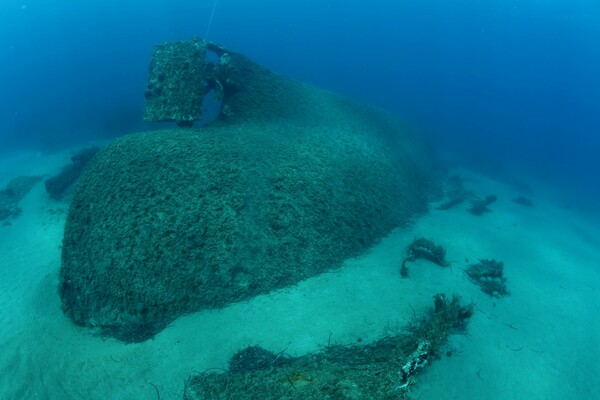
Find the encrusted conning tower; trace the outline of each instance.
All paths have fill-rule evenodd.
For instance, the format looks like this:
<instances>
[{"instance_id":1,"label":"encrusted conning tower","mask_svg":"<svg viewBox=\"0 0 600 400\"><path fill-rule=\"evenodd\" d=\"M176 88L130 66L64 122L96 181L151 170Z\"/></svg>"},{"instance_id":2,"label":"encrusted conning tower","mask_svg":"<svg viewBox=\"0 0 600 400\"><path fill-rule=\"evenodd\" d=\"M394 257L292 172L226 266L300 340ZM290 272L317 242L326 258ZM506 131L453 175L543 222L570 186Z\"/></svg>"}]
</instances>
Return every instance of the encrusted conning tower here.
<instances>
[{"instance_id":1,"label":"encrusted conning tower","mask_svg":"<svg viewBox=\"0 0 600 400\"><path fill-rule=\"evenodd\" d=\"M227 118L243 110L236 109L234 98L239 91L246 92L249 96L242 96L241 107L249 106L248 99L253 98L254 107L257 101L263 102L262 109L269 109L271 116L277 109L269 99L260 95L271 92L265 89L264 84L273 80L277 75L263 68L241 55L228 50L221 46L205 40L194 39L190 40L162 43L155 46L150 67L145 97L144 120L152 122L175 122L181 127L191 127L195 121L202 119L202 100L213 89L216 100L223 101L220 117ZM207 51L214 52L218 58L217 63L207 62Z\"/></svg>"}]
</instances>

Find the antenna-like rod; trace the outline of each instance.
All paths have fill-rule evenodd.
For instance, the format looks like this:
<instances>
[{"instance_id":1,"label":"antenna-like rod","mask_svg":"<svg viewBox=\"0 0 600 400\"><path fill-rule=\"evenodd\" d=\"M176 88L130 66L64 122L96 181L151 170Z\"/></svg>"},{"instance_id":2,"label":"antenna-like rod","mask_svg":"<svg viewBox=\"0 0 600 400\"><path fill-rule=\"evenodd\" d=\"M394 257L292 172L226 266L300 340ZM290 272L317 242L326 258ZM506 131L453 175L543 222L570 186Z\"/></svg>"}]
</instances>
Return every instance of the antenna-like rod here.
<instances>
[{"instance_id":1,"label":"antenna-like rod","mask_svg":"<svg viewBox=\"0 0 600 400\"><path fill-rule=\"evenodd\" d=\"M205 40L208 40L208 38L212 22L216 6L218 2L218 0L215 0L213 4L213 5L208 23L208 24L205 36Z\"/></svg>"}]
</instances>

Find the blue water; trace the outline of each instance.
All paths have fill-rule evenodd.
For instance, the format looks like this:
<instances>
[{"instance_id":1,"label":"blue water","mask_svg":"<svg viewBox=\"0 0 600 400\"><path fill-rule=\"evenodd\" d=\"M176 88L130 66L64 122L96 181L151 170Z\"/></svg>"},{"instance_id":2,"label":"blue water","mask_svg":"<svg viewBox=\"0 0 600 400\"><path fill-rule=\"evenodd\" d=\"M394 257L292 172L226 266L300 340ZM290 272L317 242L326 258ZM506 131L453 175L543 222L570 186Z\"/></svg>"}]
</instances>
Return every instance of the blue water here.
<instances>
[{"instance_id":1,"label":"blue water","mask_svg":"<svg viewBox=\"0 0 600 400\"><path fill-rule=\"evenodd\" d=\"M435 140L441 153L452 153L464 164L510 180L525 176L536 177L572 196L580 207L593 208L600 197L600 162L597 156L600 149L600 3L595 0L506 1L500 2L468 1L322 1L310 0L268 1L219 0L216 6L208 38L242 53L276 71L381 106L414 123ZM214 1L67 1L24 1L2 0L0 8L0 154L23 148L49 151L90 139L111 137L154 126L141 123L145 79L154 42L205 36Z\"/></svg>"}]
</instances>

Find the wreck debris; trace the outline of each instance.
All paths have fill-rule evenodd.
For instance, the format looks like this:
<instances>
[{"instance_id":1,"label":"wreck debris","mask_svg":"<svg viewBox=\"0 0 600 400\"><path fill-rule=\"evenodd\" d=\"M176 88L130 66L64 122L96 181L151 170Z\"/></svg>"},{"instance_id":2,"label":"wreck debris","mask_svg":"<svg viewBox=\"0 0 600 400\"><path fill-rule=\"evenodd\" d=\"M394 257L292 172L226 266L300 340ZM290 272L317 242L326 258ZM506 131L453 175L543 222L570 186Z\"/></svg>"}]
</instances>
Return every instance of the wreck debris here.
<instances>
[{"instance_id":1,"label":"wreck debris","mask_svg":"<svg viewBox=\"0 0 600 400\"><path fill-rule=\"evenodd\" d=\"M286 356L281 352L277 354L267 350L259 346L255 345L244 348L233 355L229 361L229 371L234 372L246 372L255 371L271 367L279 367L289 363L289 357Z\"/></svg>"},{"instance_id":2,"label":"wreck debris","mask_svg":"<svg viewBox=\"0 0 600 400\"><path fill-rule=\"evenodd\" d=\"M405 262L409 261L413 262L419 259L425 259L438 265L444 267L449 265L445 258L446 254L446 249L442 246L436 244L431 240L421 237L413 240L407 248L406 255L402 262L401 269L401 277L408 277L408 269Z\"/></svg>"},{"instance_id":3,"label":"wreck debris","mask_svg":"<svg viewBox=\"0 0 600 400\"><path fill-rule=\"evenodd\" d=\"M488 207L497 200L497 196L493 195L489 195L482 199L475 199L471 201L471 206L468 211L472 214L478 216L483 214L483 213L491 211Z\"/></svg>"},{"instance_id":4,"label":"wreck debris","mask_svg":"<svg viewBox=\"0 0 600 400\"><path fill-rule=\"evenodd\" d=\"M20 176L13 179L7 184L5 188L0 190L0 221L5 221L3 225L10 225L9 218L16 218L22 214L22 210L19 206L19 203L42 178L41 176Z\"/></svg>"},{"instance_id":5,"label":"wreck debris","mask_svg":"<svg viewBox=\"0 0 600 400\"><path fill-rule=\"evenodd\" d=\"M400 380L398 388L399 390L406 391L416 382L413 377L418 371L418 370L423 368L427 365L429 357L430 345L429 341L423 340L418 345L417 349L409 356L407 361L402 368L400 372Z\"/></svg>"},{"instance_id":6,"label":"wreck debris","mask_svg":"<svg viewBox=\"0 0 600 400\"><path fill-rule=\"evenodd\" d=\"M436 209L441 210L447 210L456 206L473 197L474 196L473 192L464 188L463 182L464 182L462 178L456 175L451 175L445 183L445 187L444 190L446 193L447 200L440 204Z\"/></svg>"},{"instance_id":7,"label":"wreck debris","mask_svg":"<svg viewBox=\"0 0 600 400\"><path fill-rule=\"evenodd\" d=\"M377 400L405 399L410 387L416 384L417 375L433 361L441 357L449 335L453 333L464 333L469 319L472 314L472 306L462 306L458 295L449 298L442 293L434 296L435 309L416 321L402 333L385 337L371 344L346 346L339 345L327 346L324 350L298 357L283 357L255 345L235 354L229 370L219 373L214 369L189 377L184 386L184 400L245 399L277 400L281 399L296 400L304 399ZM237 368L239 359L244 360L244 368Z\"/></svg>"},{"instance_id":8,"label":"wreck debris","mask_svg":"<svg viewBox=\"0 0 600 400\"><path fill-rule=\"evenodd\" d=\"M97 146L94 146L80 150L71 157L71 163L64 166L58 174L48 178L45 182L45 188L50 197L55 200L61 200L81 175L85 167L99 149Z\"/></svg>"},{"instance_id":9,"label":"wreck debris","mask_svg":"<svg viewBox=\"0 0 600 400\"><path fill-rule=\"evenodd\" d=\"M481 259L479 263L471 265L467 268L466 272L470 280L481 288L482 291L490 296L498 298L509 294L506 285L506 279L503 275L503 262L492 259Z\"/></svg>"}]
</instances>

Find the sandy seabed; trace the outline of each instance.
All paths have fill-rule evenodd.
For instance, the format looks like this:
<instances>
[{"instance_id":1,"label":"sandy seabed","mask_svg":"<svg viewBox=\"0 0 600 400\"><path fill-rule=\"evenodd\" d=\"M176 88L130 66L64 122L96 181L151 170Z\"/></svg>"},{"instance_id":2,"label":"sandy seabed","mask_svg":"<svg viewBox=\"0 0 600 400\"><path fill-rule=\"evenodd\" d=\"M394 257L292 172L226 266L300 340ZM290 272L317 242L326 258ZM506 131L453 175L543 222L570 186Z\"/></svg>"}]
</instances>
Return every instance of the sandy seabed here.
<instances>
[{"instance_id":1,"label":"sandy seabed","mask_svg":"<svg viewBox=\"0 0 600 400\"><path fill-rule=\"evenodd\" d=\"M520 194L508 186L468 171L458 171L477 194L497 194L498 198L491 211L479 217L467 213L465 204L447 211L433 210L407 229L394 231L361 257L347 260L341 268L278 291L217 310L207 310L180 318L150 341L130 345L92 335L88 330L74 326L61 312L57 289L61 240L68 205L50 200L40 182L20 204L24 214L0 229L0 399L156 399L158 390L161 400L182 399L185 378L211 368L226 368L229 357L246 346L257 345L293 356L317 350L330 343L351 344L372 342L406 324L414 313L425 311L432 305L432 296L440 292L457 293L477 306L467 335L453 335L448 346L453 354L435 362L419 374L409 396L414 399L600 399L600 318L600 228L594 220L579 212L565 209L540 196L532 197L535 207L523 207L510 200ZM3 158L0 164L0 188L17 175L54 174L69 160L69 153L46 155L24 153ZM498 299L489 298L467 279L463 269L480 258L503 260L510 296ZM400 278L399 270L405 247L417 236L428 237L445 246L451 267L442 268L423 260L410 264L410 278Z\"/></svg>"}]
</instances>

